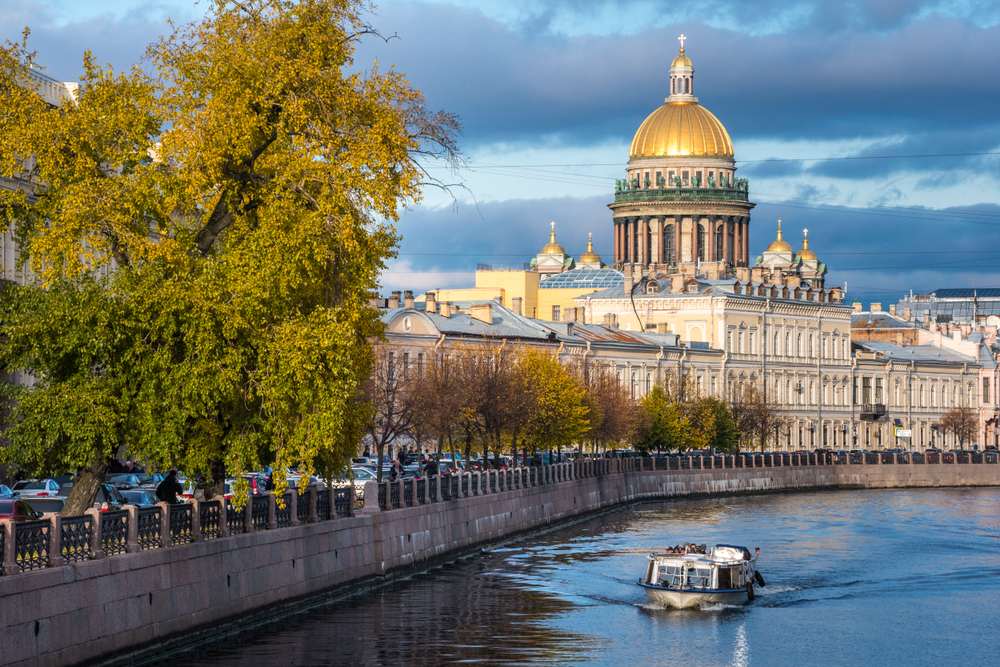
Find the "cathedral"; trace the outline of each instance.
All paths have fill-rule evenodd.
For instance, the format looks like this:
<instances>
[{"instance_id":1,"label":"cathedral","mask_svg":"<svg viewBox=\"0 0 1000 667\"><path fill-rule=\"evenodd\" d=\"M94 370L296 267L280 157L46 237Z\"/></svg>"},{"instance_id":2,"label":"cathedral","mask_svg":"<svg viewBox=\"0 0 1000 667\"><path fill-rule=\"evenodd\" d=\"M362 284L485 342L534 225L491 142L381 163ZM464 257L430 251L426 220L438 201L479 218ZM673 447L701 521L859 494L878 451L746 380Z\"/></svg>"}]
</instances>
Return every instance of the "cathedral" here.
<instances>
[{"instance_id":1,"label":"cathedral","mask_svg":"<svg viewBox=\"0 0 1000 667\"><path fill-rule=\"evenodd\" d=\"M734 146L724 126L694 95L694 67L684 48L684 35L680 35L680 52L671 63L668 98L641 123L631 143L626 178L616 182L615 202L609 205L614 215L614 267L639 280L679 275L717 280L736 279L742 281L822 289L826 270L803 238L803 249L797 253L781 238L780 221L776 239L762 256L751 257L749 242L750 210L756 205L749 200L748 180L736 177Z\"/></svg>"}]
</instances>

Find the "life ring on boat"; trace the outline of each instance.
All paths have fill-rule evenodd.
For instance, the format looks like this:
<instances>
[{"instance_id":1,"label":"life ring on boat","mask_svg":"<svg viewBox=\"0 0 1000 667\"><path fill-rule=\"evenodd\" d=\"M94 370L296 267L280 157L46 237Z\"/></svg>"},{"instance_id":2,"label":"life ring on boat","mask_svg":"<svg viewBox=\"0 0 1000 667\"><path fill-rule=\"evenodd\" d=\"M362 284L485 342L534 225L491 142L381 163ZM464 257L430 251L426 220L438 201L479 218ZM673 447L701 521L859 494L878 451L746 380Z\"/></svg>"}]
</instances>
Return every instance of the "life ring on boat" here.
<instances>
[{"instance_id":1,"label":"life ring on boat","mask_svg":"<svg viewBox=\"0 0 1000 667\"><path fill-rule=\"evenodd\" d=\"M760 573L758 572L760 571L755 571L754 576L754 578L759 586L764 587L766 586L764 579Z\"/></svg>"},{"instance_id":2,"label":"life ring on boat","mask_svg":"<svg viewBox=\"0 0 1000 667\"><path fill-rule=\"evenodd\" d=\"M755 595L753 589L753 585L751 581L746 582L746 589L748 596L748 601L754 601Z\"/></svg>"}]
</instances>

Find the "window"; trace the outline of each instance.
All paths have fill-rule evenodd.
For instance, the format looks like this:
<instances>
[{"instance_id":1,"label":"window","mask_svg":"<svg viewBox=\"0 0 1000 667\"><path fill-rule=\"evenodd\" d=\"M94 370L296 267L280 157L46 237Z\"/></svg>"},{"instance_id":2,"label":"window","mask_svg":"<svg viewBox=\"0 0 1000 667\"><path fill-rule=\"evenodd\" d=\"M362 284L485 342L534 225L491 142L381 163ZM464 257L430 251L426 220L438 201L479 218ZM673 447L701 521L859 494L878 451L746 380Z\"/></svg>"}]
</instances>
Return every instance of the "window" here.
<instances>
[{"instance_id":1,"label":"window","mask_svg":"<svg viewBox=\"0 0 1000 667\"><path fill-rule=\"evenodd\" d=\"M685 187L689 184L690 172L686 170L682 172L682 182Z\"/></svg>"},{"instance_id":2,"label":"window","mask_svg":"<svg viewBox=\"0 0 1000 667\"><path fill-rule=\"evenodd\" d=\"M872 404L871 377L866 377L862 379L862 402L865 404Z\"/></svg>"},{"instance_id":3,"label":"window","mask_svg":"<svg viewBox=\"0 0 1000 667\"><path fill-rule=\"evenodd\" d=\"M875 404L883 404L883 378L876 378L875 383Z\"/></svg>"},{"instance_id":4,"label":"window","mask_svg":"<svg viewBox=\"0 0 1000 667\"><path fill-rule=\"evenodd\" d=\"M809 391L809 403L814 405L816 396L815 395L815 383L810 380Z\"/></svg>"},{"instance_id":5,"label":"window","mask_svg":"<svg viewBox=\"0 0 1000 667\"><path fill-rule=\"evenodd\" d=\"M666 225L664 231L664 250L664 262L668 265L675 265L674 252L675 230L674 225ZM671 172L671 178L673 178L673 172Z\"/></svg>"},{"instance_id":6,"label":"window","mask_svg":"<svg viewBox=\"0 0 1000 667\"><path fill-rule=\"evenodd\" d=\"M698 187L703 187L704 183L702 175L703 171L695 171L695 185Z\"/></svg>"},{"instance_id":7,"label":"window","mask_svg":"<svg viewBox=\"0 0 1000 667\"><path fill-rule=\"evenodd\" d=\"M742 354L745 352L744 345L744 332L740 331L738 334L738 347L737 349L740 354Z\"/></svg>"},{"instance_id":8,"label":"window","mask_svg":"<svg viewBox=\"0 0 1000 667\"><path fill-rule=\"evenodd\" d=\"M816 356L814 344L814 337L811 333L809 336L808 349L808 357L814 357Z\"/></svg>"},{"instance_id":9,"label":"window","mask_svg":"<svg viewBox=\"0 0 1000 667\"><path fill-rule=\"evenodd\" d=\"M932 384L930 391L930 407L937 407L937 400L936 393L937 389L936 385Z\"/></svg>"},{"instance_id":10,"label":"window","mask_svg":"<svg viewBox=\"0 0 1000 667\"><path fill-rule=\"evenodd\" d=\"M748 335L748 354L755 354L755 331L751 330Z\"/></svg>"},{"instance_id":11,"label":"window","mask_svg":"<svg viewBox=\"0 0 1000 667\"><path fill-rule=\"evenodd\" d=\"M852 403L856 405L858 402L858 380L856 377L853 384Z\"/></svg>"},{"instance_id":12,"label":"window","mask_svg":"<svg viewBox=\"0 0 1000 667\"><path fill-rule=\"evenodd\" d=\"M733 331L730 329L727 333L726 347L726 351L732 354L733 350Z\"/></svg>"},{"instance_id":13,"label":"window","mask_svg":"<svg viewBox=\"0 0 1000 667\"><path fill-rule=\"evenodd\" d=\"M801 333L797 335L796 346L796 356L803 357L802 335Z\"/></svg>"},{"instance_id":14,"label":"window","mask_svg":"<svg viewBox=\"0 0 1000 667\"><path fill-rule=\"evenodd\" d=\"M723 260L723 228L721 225L716 228L715 243L715 260L719 261Z\"/></svg>"},{"instance_id":15,"label":"window","mask_svg":"<svg viewBox=\"0 0 1000 667\"><path fill-rule=\"evenodd\" d=\"M651 391L652 375L651 373L647 372L646 376L645 389L645 393L647 394Z\"/></svg>"},{"instance_id":16,"label":"window","mask_svg":"<svg viewBox=\"0 0 1000 667\"><path fill-rule=\"evenodd\" d=\"M785 356L791 356L791 334L787 332L785 342Z\"/></svg>"},{"instance_id":17,"label":"window","mask_svg":"<svg viewBox=\"0 0 1000 667\"><path fill-rule=\"evenodd\" d=\"M705 261L706 231L704 225L698 223L698 259L701 261Z\"/></svg>"},{"instance_id":18,"label":"window","mask_svg":"<svg viewBox=\"0 0 1000 667\"><path fill-rule=\"evenodd\" d=\"M826 357L830 356L828 354L828 339L824 337L823 339L822 352L822 357L826 358Z\"/></svg>"},{"instance_id":19,"label":"window","mask_svg":"<svg viewBox=\"0 0 1000 667\"><path fill-rule=\"evenodd\" d=\"M990 402L990 394L989 396L990 383L988 378L983 378L983 384L982 401L984 404Z\"/></svg>"},{"instance_id":20,"label":"window","mask_svg":"<svg viewBox=\"0 0 1000 667\"><path fill-rule=\"evenodd\" d=\"M552 306L552 322L560 322L560 306Z\"/></svg>"},{"instance_id":21,"label":"window","mask_svg":"<svg viewBox=\"0 0 1000 667\"><path fill-rule=\"evenodd\" d=\"M636 374L635 372L631 372L631 398L635 399L638 396L636 396L638 388L638 384Z\"/></svg>"},{"instance_id":22,"label":"window","mask_svg":"<svg viewBox=\"0 0 1000 667\"><path fill-rule=\"evenodd\" d=\"M924 408L925 405L925 387L922 382L919 388L919 405Z\"/></svg>"}]
</instances>

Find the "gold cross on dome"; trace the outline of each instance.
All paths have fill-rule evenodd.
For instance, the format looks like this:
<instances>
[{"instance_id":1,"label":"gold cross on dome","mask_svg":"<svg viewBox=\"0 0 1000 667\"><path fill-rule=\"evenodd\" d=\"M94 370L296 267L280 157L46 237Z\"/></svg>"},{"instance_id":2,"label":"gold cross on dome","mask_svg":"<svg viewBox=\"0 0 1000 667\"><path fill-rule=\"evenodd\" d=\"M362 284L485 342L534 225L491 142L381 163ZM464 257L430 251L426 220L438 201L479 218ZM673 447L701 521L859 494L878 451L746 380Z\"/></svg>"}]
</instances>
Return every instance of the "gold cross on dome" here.
<instances>
[{"instance_id":1,"label":"gold cross on dome","mask_svg":"<svg viewBox=\"0 0 1000 667\"><path fill-rule=\"evenodd\" d=\"M687 39L685 35L681 34L678 39L679 39L680 45L681 50L683 51L684 47L684 41Z\"/></svg>"}]
</instances>

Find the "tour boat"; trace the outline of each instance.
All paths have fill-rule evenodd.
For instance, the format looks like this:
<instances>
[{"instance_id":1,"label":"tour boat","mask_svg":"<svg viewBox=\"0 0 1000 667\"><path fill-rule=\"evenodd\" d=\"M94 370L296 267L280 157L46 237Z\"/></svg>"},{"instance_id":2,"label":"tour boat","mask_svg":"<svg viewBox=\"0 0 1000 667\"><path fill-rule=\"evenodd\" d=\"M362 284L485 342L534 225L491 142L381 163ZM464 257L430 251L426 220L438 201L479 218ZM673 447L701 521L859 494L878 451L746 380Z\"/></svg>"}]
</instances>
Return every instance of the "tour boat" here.
<instances>
[{"instance_id":1,"label":"tour boat","mask_svg":"<svg viewBox=\"0 0 1000 667\"><path fill-rule=\"evenodd\" d=\"M678 608L685 608L713 603L738 604L754 599L753 582L765 586L763 578L756 570L756 562L759 555L759 547L753 557L747 547L728 545L718 545L709 550L686 544L675 553L650 554L646 577L637 584L645 589L650 603Z\"/></svg>"}]
</instances>

